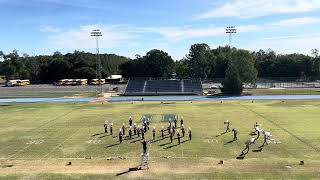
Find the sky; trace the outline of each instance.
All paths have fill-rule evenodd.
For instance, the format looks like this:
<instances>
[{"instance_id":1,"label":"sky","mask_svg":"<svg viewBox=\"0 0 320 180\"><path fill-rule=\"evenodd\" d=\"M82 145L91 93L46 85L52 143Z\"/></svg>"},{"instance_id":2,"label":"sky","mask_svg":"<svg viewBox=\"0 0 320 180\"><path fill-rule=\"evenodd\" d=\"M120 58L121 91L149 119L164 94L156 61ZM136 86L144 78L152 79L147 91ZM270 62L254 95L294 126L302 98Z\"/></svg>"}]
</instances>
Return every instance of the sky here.
<instances>
[{"instance_id":1,"label":"sky","mask_svg":"<svg viewBox=\"0 0 320 180\"><path fill-rule=\"evenodd\" d=\"M56 51L64 53L72 52L76 50L95 52L95 41L90 35L90 31L97 28L101 29L103 35L100 39L100 52L117 54L133 58L136 54L145 55L150 49L160 49L166 51L176 60L183 58L188 52L193 43L207 43L212 48L228 45L229 37L225 32L226 26L236 26L238 32L232 36L232 46L256 51L260 49L271 49L278 53L284 54L289 53L299 53L310 54L312 48L320 49L320 0L157 0L38 0L0 0L0 51L8 53L15 49L22 53L27 53L31 55L50 54Z\"/></svg>"}]
</instances>

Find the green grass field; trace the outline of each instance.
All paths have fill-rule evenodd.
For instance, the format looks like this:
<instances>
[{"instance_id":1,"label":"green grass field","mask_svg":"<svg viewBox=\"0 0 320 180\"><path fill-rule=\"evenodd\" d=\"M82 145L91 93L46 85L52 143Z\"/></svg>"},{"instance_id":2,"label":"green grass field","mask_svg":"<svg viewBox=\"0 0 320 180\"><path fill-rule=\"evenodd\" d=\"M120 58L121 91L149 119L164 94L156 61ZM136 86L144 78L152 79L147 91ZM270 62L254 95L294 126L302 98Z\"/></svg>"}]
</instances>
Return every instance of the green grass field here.
<instances>
[{"instance_id":1,"label":"green grass field","mask_svg":"<svg viewBox=\"0 0 320 180\"><path fill-rule=\"evenodd\" d=\"M209 102L176 102L172 104L160 104L160 102L110 103L101 104L89 103L20 103L0 104L0 179L125 179L177 179L292 179L320 179L320 101L312 101L292 100L288 101L226 101L222 103L213 101ZM160 140L158 131L156 142L149 144L150 164L150 169L145 171L134 171L128 172L128 168L139 166L142 147L140 139L126 140L120 145L116 136L122 123L127 123L130 115L138 123L144 114L152 115L153 119L152 125L158 130L163 126L168 126L163 121L163 114L174 114L185 117L185 127L191 127L193 132L193 141L187 141L183 138L184 143L177 145L177 139L171 145L168 138ZM251 148L250 152L241 160L235 159L244 147L244 142L253 136L249 135L256 121L262 124L262 128L272 132L273 138L279 140L280 144L270 144L264 147L261 152L254 152L262 142L262 137ZM217 137L224 129L223 122L228 118L231 122L231 127L239 130L239 141L227 144L232 138L232 134L228 133ZM114 135L103 134L103 124L106 117L114 123ZM152 133L148 132L147 139L151 139ZM305 165L299 165L300 160L304 160ZM220 160L224 160L224 164L218 164ZM66 166L69 161L72 165Z\"/></svg>"}]
</instances>

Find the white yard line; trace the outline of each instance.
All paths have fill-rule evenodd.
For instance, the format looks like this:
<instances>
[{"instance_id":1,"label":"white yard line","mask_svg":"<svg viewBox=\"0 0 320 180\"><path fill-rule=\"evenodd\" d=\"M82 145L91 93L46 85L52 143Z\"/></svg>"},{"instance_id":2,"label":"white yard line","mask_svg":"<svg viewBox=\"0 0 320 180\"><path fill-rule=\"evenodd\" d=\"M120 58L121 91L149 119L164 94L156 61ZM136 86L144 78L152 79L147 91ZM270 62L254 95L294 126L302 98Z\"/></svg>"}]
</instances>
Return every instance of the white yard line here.
<instances>
[{"instance_id":1,"label":"white yard line","mask_svg":"<svg viewBox=\"0 0 320 180\"><path fill-rule=\"evenodd\" d=\"M41 160L45 158L51 154L53 152L59 147L63 145L66 141L70 140L71 138L75 136L80 129L79 129L70 136L62 142L56 146L48 153L41 158L39 159Z\"/></svg>"},{"instance_id":2,"label":"white yard line","mask_svg":"<svg viewBox=\"0 0 320 180\"><path fill-rule=\"evenodd\" d=\"M45 121L47 122L41 124L41 125L34 128L30 129L24 133L29 133L39 129L42 129L43 125L44 127L45 125L55 121L65 116L70 114L76 110L80 108L79 107L74 109L73 109L70 111L64 113L48 121ZM12 147L14 145L10 145L5 147L1 149L0 148L0 152L4 150ZM17 135L12 138L9 140L11 141L18 137L20 135ZM55 124L51 124L50 126L46 127L47 128L51 127Z\"/></svg>"},{"instance_id":3,"label":"white yard line","mask_svg":"<svg viewBox=\"0 0 320 180\"><path fill-rule=\"evenodd\" d=\"M18 151L11 155L9 155L8 159L10 159L16 155L17 154L23 151L33 145L34 144L30 144L26 146Z\"/></svg>"},{"instance_id":4,"label":"white yard line","mask_svg":"<svg viewBox=\"0 0 320 180\"><path fill-rule=\"evenodd\" d=\"M94 144L92 143L91 143L92 141L98 138L98 136L94 136L93 138L87 141L86 142L90 141L90 143L89 142L84 151L88 148L92 145L91 144ZM81 158L82 155L83 155L82 159L83 158L85 158L85 157L84 153L85 155L85 152L81 153L79 153L81 154L77 156L77 158ZM90 132L89 134L91 134Z\"/></svg>"}]
</instances>

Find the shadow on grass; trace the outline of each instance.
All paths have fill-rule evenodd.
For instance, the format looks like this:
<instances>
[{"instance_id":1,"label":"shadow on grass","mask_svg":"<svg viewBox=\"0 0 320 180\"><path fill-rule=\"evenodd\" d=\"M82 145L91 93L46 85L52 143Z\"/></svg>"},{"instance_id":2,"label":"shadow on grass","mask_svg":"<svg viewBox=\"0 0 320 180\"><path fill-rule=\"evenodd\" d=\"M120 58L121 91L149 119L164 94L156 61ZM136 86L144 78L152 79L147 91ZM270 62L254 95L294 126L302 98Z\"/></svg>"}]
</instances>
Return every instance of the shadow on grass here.
<instances>
[{"instance_id":1,"label":"shadow on grass","mask_svg":"<svg viewBox=\"0 0 320 180\"><path fill-rule=\"evenodd\" d=\"M170 149L174 147L179 146L181 144L177 144L173 145L163 148L164 149Z\"/></svg>"},{"instance_id":2,"label":"shadow on grass","mask_svg":"<svg viewBox=\"0 0 320 180\"><path fill-rule=\"evenodd\" d=\"M134 168L130 168L126 171L119 173L116 174L116 176L120 176L134 171L137 171L142 170L137 167L132 167Z\"/></svg>"},{"instance_id":3,"label":"shadow on grass","mask_svg":"<svg viewBox=\"0 0 320 180\"><path fill-rule=\"evenodd\" d=\"M265 146L264 144L260 146L257 148L261 149Z\"/></svg>"},{"instance_id":4,"label":"shadow on grass","mask_svg":"<svg viewBox=\"0 0 320 180\"><path fill-rule=\"evenodd\" d=\"M235 142L235 140L231 140L227 142L223 145L225 145L230 144L234 142Z\"/></svg>"},{"instance_id":5,"label":"shadow on grass","mask_svg":"<svg viewBox=\"0 0 320 180\"><path fill-rule=\"evenodd\" d=\"M181 142L181 144L182 144L191 140L188 139Z\"/></svg>"},{"instance_id":6,"label":"shadow on grass","mask_svg":"<svg viewBox=\"0 0 320 180\"><path fill-rule=\"evenodd\" d=\"M169 142L159 145L161 147L172 143L170 142Z\"/></svg>"},{"instance_id":7,"label":"shadow on grass","mask_svg":"<svg viewBox=\"0 0 320 180\"><path fill-rule=\"evenodd\" d=\"M102 135L106 133L98 133L91 136L94 136L92 137Z\"/></svg>"},{"instance_id":8,"label":"shadow on grass","mask_svg":"<svg viewBox=\"0 0 320 180\"><path fill-rule=\"evenodd\" d=\"M109 136L111 136L111 134L107 134L109 135L104 135L99 137L99 138L103 138Z\"/></svg>"},{"instance_id":9,"label":"shadow on grass","mask_svg":"<svg viewBox=\"0 0 320 180\"><path fill-rule=\"evenodd\" d=\"M151 143L155 143L166 139L170 137L164 137L163 140L161 136L159 139L152 141L151 142Z\"/></svg>"},{"instance_id":10,"label":"shadow on grass","mask_svg":"<svg viewBox=\"0 0 320 180\"><path fill-rule=\"evenodd\" d=\"M117 143L115 144L109 145L104 148L110 148L121 144L122 143Z\"/></svg>"},{"instance_id":11,"label":"shadow on grass","mask_svg":"<svg viewBox=\"0 0 320 180\"><path fill-rule=\"evenodd\" d=\"M245 155L241 154L237 157L236 158L236 159L241 160L243 160L245 157Z\"/></svg>"},{"instance_id":12,"label":"shadow on grass","mask_svg":"<svg viewBox=\"0 0 320 180\"><path fill-rule=\"evenodd\" d=\"M252 152L262 152L263 148L258 148L260 149L252 150Z\"/></svg>"},{"instance_id":13,"label":"shadow on grass","mask_svg":"<svg viewBox=\"0 0 320 180\"><path fill-rule=\"evenodd\" d=\"M217 137L221 136L227 133L228 132L223 132L220 134L215 136Z\"/></svg>"},{"instance_id":14,"label":"shadow on grass","mask_svg":"<svg viewBox=\"0 0 320 180\"><path fill-rule=\"evenodd\" d=\"M131 137L127 136L123 139L125 140L132 140L140 138L138 136L134 137L133 138L133 135L131 139L129 138Z\"/></svg>"},{"instance_id":15,"label":"shadow on grass","mask_svg":"<svg viewBox=\"0 0 320 180\"><path fill-rule=\"evenodd\" d=\"M169 134L165 134L164 137L169 137ZM158 138L162 138L161 134L159 137L158 135Z\"/></svg>"},{"instance_id":16,"label":"shadow on grass","mask_svg":"<svg viewBox=\"0 0 320 180\"><path fill-rule=\"evenodd\" d=\"M138 139L130 142L130 143L134 143L139 142L143 140L141 137L137 137Z\"/></svg>"},{"instance_id":17,"label":"shadow on grass","mask_svg":"<svg viewBox=\"0 0 320 180\"><path fill-rule=\"evenodd\" d=\"M246 157L245 156L249 153L249 147L247 146L242 150L241 154L235 159L242 160Z\"/></svg>"}]
</instances>

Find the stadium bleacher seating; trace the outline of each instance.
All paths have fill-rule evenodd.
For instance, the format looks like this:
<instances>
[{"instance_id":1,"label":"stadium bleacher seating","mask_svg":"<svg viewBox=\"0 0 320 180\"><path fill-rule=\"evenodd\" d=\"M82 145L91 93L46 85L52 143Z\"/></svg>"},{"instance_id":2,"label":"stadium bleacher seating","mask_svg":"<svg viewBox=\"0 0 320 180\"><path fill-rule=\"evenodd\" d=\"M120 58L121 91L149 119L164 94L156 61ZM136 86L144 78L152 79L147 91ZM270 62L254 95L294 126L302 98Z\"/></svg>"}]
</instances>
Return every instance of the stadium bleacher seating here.
<instances>
[{"instance_id":1,"label":"stadium bleacher seating","mask_svg":"<svg viewBox=\"0 0 320 180\"><path fill-rule=\"evenodd\" d=\"M126 92L134 93L138 93L143 91L144 86L145 82L145 80L129 80L126 90Z\"/></svg>"},{"instance_id":2,"label":"stadium bleacher seating","mask_svg":"<svg viewBox=\"0 0 320 180\"><path fill-rule=\"evenodd\" d=\"M124 95L178 95L201 95L202 93L202 85L201 80L181 79L162 80L144 79L130 79L129 81L126 89Z\"/></svg>"}]
</instances>

